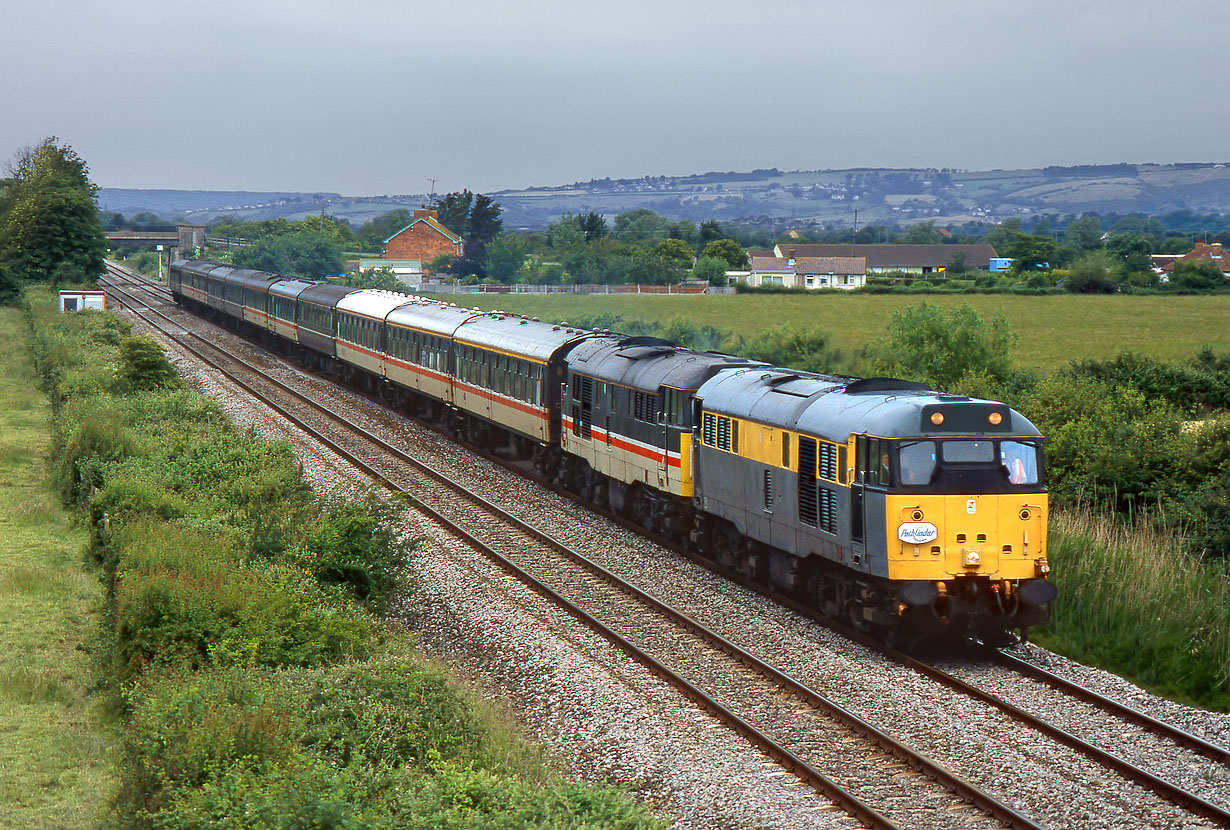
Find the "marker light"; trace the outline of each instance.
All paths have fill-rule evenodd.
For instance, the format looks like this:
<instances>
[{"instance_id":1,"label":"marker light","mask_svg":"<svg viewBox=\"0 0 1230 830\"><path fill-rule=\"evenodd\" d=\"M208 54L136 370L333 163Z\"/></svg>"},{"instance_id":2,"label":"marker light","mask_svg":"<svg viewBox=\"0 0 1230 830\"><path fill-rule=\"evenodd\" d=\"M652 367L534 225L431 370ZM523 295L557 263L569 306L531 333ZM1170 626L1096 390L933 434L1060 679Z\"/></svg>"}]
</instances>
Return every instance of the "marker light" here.
<instances>
[{"instance_id":1,"label":"marker light","mask_svg":"<svg viewBox=\"0 0 1230 830\"><path fill-rule=\"evenodd\" d=\"M931 413L930 420L932 424L937 426L941 425L945 421L945 417L943 413L938 411Z\"/></svg>"},{"instance_id":2,"label":"marker light","mask_svg":"<svg viewBox=\"0 0 1230 830\"><path fill-rule=\"evenodd\" d=\"M988 417L988 420L991 425L998 425L1002 422L1003 418L1002 414L998 412L991 412Z\"/></svg>"}]
</instances>

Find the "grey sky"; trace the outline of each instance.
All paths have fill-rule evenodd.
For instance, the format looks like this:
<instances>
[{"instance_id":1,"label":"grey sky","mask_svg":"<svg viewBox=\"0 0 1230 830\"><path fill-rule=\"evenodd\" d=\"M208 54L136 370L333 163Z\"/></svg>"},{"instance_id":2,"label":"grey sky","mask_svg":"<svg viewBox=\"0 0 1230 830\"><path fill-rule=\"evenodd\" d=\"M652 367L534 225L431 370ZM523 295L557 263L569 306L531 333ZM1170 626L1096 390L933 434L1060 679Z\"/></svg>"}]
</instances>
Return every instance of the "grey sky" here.
<instances>
[{"instance_id":1,"label":"grey sky","mask_svg":"<svg viewBox=\"0 0 1230 830\"><path fill-rule=\"evenodd\" d=\"M282 0L111 0L0 0L0 160L52 133L69 142L89 162L96 182L107 187L337 191L347 195L425 192L435 177L437 190L490 190L600 178L775 167L785 170L859 166L1020 167L1053 164L1230 160L1230 109L1222 98L1230 7L1224 0L1179 0L1169 3L994 0L797 2L556 2L552 0L437 2Z\"/></svg>"}]
</instances>

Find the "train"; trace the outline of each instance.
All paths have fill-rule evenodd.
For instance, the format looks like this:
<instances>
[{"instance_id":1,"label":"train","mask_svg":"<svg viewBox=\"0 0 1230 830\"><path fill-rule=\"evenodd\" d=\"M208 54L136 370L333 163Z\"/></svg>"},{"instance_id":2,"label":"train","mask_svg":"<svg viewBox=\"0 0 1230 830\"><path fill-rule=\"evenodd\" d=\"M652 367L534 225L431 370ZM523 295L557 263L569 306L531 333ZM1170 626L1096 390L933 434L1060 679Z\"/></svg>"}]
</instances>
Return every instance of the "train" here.
<instances>
[{"instance_id":1,"label":"train","mask_svg":"<svg viewBox=\"0 0 1230 830\"><path fill-rule=\"evenodd\" d=\"M463 440L525 466L597 507L608 509L731 574L896 645L963 641L1001 646L1046 620L1056 594L1047 558L1048 507L1042 436L1030 420L1003 403L955 395L894 378L856 378L799 371L730 355L690 350L666 340L582 328L385 290L354 288L193 259L176 259L169 268L169 288L180 306L226 325L409 414L437 424Z\"/></svg>"}]
</instances>

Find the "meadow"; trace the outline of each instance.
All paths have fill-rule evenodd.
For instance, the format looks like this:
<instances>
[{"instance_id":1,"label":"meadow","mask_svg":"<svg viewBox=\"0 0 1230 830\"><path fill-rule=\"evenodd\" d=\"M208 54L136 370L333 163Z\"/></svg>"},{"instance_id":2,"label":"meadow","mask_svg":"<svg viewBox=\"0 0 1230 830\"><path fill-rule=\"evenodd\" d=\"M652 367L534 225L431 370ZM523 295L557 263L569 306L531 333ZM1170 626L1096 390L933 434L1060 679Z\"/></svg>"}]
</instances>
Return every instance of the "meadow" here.
<instances>
[{"instance_id":1,"label":"meadow","mask_svg":"<svg viewBox=\"0 0 1230 830\"><path fill-rule=\"evenodd\" d=\"M529 315L552 321L574 321L614 313L629 321L663 322L678 317L750 338L766 328L784 325L803 330L817 330L827 335L829 345L851 360L866 346L882 338L894 311L928 300L948 310L967 302L985 319L1002 312L1019 341L1014 361L1019 367L1050 371L1064 367L1073 359L1104 359L1129 349L1166 362L1185 360L1207 345L1220 354L1230 351L1230 295L1178 296L1118 295L1051 295L1031 296L980 294L879 295L829 292L815 295L771 294L680 296L639 295L439 295L463 305ZM857 361L846 370L860 371Z\"/></svg>"}]
</instances>

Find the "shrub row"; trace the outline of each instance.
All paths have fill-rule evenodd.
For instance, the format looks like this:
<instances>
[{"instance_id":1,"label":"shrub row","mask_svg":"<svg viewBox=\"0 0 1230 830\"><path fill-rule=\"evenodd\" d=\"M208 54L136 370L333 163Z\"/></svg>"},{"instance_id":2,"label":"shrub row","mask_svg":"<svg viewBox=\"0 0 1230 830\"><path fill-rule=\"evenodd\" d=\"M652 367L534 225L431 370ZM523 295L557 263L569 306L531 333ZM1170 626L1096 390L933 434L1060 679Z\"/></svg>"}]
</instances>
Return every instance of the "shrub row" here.
<instances>
[{"instance_id":1,"label":"shrub row","mask_svg":"<svg viewBox=\"0 0 1230 830\"><path fill-rule=\"evenodd\" d=\"M543 762L479 705L452 687L441 671L412 660L407 635L393 634L378 618L413 545L402 540L393 507L375 494L313 494L289 445L235 429L214 402L183 389L161 350L111 316L92 311L63 317L35 291L29 310L35 363L54 404L54 479L64 502L81 506L90 534L88 556L107 588L106 625L100 637L103 684L118 693L125 720L125 754L114 822L118 827L373 827L654 826L644 811L618 790L574 786L550 777Z\"/></svg>"}]
</instances>

